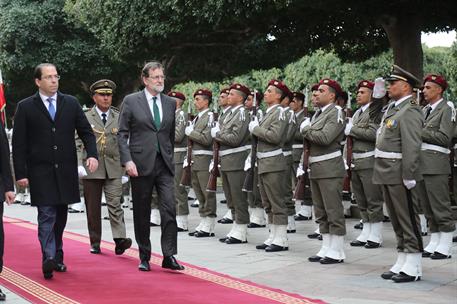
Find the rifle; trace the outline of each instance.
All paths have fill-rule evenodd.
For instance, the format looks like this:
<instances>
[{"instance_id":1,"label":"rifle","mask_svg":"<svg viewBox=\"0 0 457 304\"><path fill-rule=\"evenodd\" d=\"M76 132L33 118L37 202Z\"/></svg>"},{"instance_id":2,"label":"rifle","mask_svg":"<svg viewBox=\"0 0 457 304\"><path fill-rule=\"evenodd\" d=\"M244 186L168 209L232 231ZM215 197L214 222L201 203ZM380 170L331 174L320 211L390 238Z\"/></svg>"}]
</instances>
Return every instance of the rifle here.
<instances>
[{"instance_id":1,"label":"rifle","mask_svg":"<svg viewBox=\"0 0 457 304\"><path fill-rule=\"evenodd\" d=\"M348 195L346 196L350 196L346 199L351 200L351 190L350 186L351 176L352 151L353 145L353 141L352 137L348 136L346 138L346 165L348 166L347 173L344 179L343 184L343 196ZM347 119L352 117L351 98L351 94L352 93L348 92L348 100L346 106L346 115Z\"/></svg>"},{"instance_id":2,"label":"rifle","mask_svg":"<svg viewBox=\"0 0 457 304\"><path fill-rule=\"evenodd\" d=\"M296 201L304 201L305 197L306 180L309 178L308 176L309 158L310 154L309 145L308 141L303 137L303 166L304 174L299 177L294 191L293 200ZM308 93L308 88L306 87L304 91L305 98L304 105L304 114L305 120L308 116L308 108L309 104Z\"/></svg>"},{"instance_id":3,"label":"rifle","mask_svg":"<svg viewBox=\"0 0 457 304\"><path fill-rule=\"evenodd\" d=\"M213 164L213 168L211 170L206 189L207 192L216 192L217 188L217 178L220 177L219 164L220 160L219 157L220 143L213 139L213 156L212 160ZM218 119L217 106L217 102L218 101L214 102L214 118L211 127L215 127L216 124Z\"/></svg>"},{"instance_id":4,"label":"rifle","mask_svg":"<svg viewBox=\"0 0 457 304\"><path fill-rule=\"evenodd\" d=\"M251 134L251 166L247 172L245 178L242 189L242 191L247 192L253 192L254 186L254 169L256 165L257 157L257 147L258 141L257 137ZM256 97L257 90L254 89L253 98L253 111L252 115L251 120L254 120L256 116L257 118L257 113L258 107Z\"/></svg>"},{"instance_id":5,"label":"rifle","mask_svg":"<svg viewBox=\"0 0 457 304\"><path fill-rule=\"evenodd\" d=\"M187 166L183 168L182 174L181 176L180 185L186 187L191 187L191 176L192 154L192 145L193 145L192 141L188 136L187 141L187 157L186 155L187 162ZM191 102L189 99L187 118L188 119L187 123L189 126L192 122L192 107Z\"/></svg>"}]
</instances>

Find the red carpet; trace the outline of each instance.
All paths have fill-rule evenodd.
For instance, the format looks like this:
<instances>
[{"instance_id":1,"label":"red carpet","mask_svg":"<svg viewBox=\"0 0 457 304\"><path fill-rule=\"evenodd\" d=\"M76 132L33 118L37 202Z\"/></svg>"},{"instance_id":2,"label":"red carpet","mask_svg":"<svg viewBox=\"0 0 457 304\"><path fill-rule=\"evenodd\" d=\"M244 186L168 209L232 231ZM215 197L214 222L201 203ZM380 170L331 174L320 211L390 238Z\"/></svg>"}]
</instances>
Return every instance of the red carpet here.
<instances>
[{"instance_id":1,"label":"red carpet","mask_svg":"<svg viewBox=\"0 0 457 304\"><path fill-rule=\"evenodd\" d=\"M72 233L64 233L65 262L68 267L68 273L54 273L53 280L44 280L41 271L41 253L37 237L37 225L9 218L4 218L5 242L4 270L0 277L0 283L33 303L165 303L169 304L198 303L215 303L219 304L232 303L242 304L265 303L304 303L323 304L323 301L310 299L223 275L209 270L184 263L186 270L182 272L167 271L160 267L161 257L155 254L151 260L152 272L141 272L137 271L138 259L137 249L131 249L121 256L113 254L114 244L105 242L101 245L103 254L95 255L88 253L88 237Z\"/></svg>"}]
</instances>

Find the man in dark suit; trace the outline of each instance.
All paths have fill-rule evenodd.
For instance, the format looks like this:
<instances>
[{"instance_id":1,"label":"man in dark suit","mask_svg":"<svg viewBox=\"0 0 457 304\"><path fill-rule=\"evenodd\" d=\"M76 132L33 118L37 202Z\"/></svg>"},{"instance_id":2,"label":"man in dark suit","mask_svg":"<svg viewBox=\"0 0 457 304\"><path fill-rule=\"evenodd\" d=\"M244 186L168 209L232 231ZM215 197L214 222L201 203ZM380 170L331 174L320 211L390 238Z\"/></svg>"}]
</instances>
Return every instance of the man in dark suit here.
<instances>
[{"instance_id":1,"label":"man in dark suit","mask_svg":"<svg viewBox=\"0 0 457 304\"><path fill-rule=\"evenodd\" d=\"M66 272L66 266L63 262L64 256L62 238L67 219L68 204L72 204L80 201L75 140L75 130L83 142L87 152L87 158L86 165L90 172L96 171L98 165L96 144L92 129L79 103L75 97L58 92L59 78L55 65L48 63L42 63L35 68L34 78L38 89L37 93L19 102L15 114L12 144L15 175L18 184L23 187L30 186L31 202L38 210L38 236L42 251L42 271L46 279L52 278L54 270L60 272Z\"/></svg>"},{"instance_id":2,"label":"man in dark suit","mask_svg":"<svg viewBox=\"0 0 457 304\"><path fill-rule=\"evenodd\" d=\"M5 130L2 125L0 128L0 193L1 195L7 203L9 205L13 203L15 199L13 180L10 165L10 156L9 145ZM0 204L0 273L2 272L3 264L4 242L3 217L3 198ZM4 293L0 289L0 301L4 301L6 297Z\"/></svg>"},{"instance_id":3,"label":"man in dark suit","mask_svg":"<svg viewBox=\"0 0 457 304\"><path fill-rule=\"evenodd\" d=\"M174 162L173 158L175 129L175 114L176 104L172 98L162 93L165 79L163 67L159 62L149 62L144 66L141 76L145 89L139 92L128 95L124 98L119 118L119 125L118 140L120 152L121 162L125 167L127 174L131 177L134 227L135 237L139 247L140 260L139 271L150 271L149 261L151 254L150 231L151 198L153 189L156 188L159 198L159 209L161 217L161 245L164 258L161 267L176 270L184 270L183 266L178 263L174 257L177 252L177 231L176 212L174 192Z\"/></svg>"}]
</instances>

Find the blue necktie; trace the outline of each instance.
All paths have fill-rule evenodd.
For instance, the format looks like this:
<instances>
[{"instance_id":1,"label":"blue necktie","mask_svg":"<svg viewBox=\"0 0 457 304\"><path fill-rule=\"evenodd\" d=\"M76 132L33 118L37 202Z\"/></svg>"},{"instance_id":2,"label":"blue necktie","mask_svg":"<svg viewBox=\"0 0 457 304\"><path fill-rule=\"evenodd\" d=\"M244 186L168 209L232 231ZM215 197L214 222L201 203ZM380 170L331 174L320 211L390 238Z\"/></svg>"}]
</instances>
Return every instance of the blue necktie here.
<instances>
[{"instance_id":1,"label":"blue necktie","mask_svg":"<svg viewBox=\"0 0 457 304\"><path fill-rule=\"evenodd\" d=\"M54 106L52 102L53 100L53 98L48 98L47 100L49 103L48 111L52 119L53 120L54 120L56 111Z\"/></svg>"}]
</instances>

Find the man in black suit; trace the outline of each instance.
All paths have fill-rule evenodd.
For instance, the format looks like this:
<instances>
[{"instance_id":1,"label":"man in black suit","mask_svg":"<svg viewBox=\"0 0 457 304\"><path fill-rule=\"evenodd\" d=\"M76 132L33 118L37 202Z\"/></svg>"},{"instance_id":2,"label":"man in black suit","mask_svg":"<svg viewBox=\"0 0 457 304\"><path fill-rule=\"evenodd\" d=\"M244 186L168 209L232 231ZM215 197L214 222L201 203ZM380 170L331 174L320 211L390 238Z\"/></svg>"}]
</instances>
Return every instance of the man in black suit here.
<instances>
[{"instance_id":1,"label":"man in black suit","mask_svg":"<svg viewBox=\"0 0 457 304\"><path fill-rule=\"evenodd\" d=\"M139 247L140 260L139 271L150 271L149 261L151 254L150 231L151 198L153 189L156 188L160 203L159 208L161 219L161 245L164 258L161 267L176 270L184 270L183 266L178 263L174 257L177 253L177 230L174 188L174 162L173 157L175 129L175 111L176 105L173 99L162 93L165 79L164 70L161 64L157 62L149 62L144 66L141 76L145 89L139 92L128 95L124 98L119 118L119 126L118 139L121 161L131 179L132 191L134 227L135 237Z\"/></svg>"},{"instance_id":2,"label":"man in black suit","mask_svg":"<svg viewBox=\"0 0 457 304\"><path fill-rule=\"evenodd\" d=\"M13 203L15 199L13 180L10 165L10 155L8 139L7 138L4 127L0 125L0 194L3 199L1 199L0 208L0 273L2 272L3 264L4 242L3 217L3 200L9 205ZM0 289L0 301L4 301L6 297L4 293Z\"/></svg>"},{"instance_id":3,"label":"man in black suit","mask_svg":"<svg viewBox=\"0 0 457 304\"><path fill-rule=\"evenodd\" d=\"M90 172L96 171L98 165L96 144L92 129L79 103L75 97L58 92L59 78L55 65L48 63L42 63L35 68L34 78L38 89L37 93L19 102L15 114L12 144L15 175L18 184L23 187L30 186L31 202L33 206L37 206L38 214L38 236L42 251L42 271L46 279L52 278L54 270L60 272L66 272L66 266L63 262L64 256L62 238L67 219L68 204L72 204L80 201L75 140L75 130L83 142L87 152L87 159L86 164Z\"/></svg>"}]
</instances>

